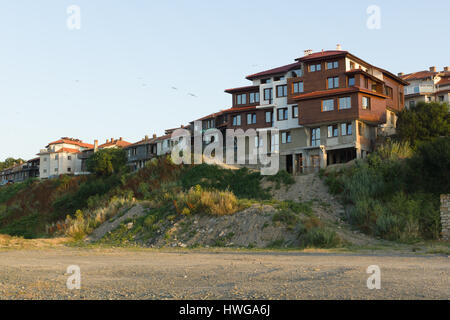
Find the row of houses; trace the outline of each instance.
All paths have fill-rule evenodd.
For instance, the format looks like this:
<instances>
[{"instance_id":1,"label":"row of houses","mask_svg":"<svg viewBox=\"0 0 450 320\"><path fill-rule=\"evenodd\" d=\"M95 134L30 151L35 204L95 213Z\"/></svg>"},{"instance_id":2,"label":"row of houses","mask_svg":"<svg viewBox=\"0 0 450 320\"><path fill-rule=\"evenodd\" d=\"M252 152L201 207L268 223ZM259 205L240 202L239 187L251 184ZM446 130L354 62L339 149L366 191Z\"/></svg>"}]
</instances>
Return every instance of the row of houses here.
<instances>
[{"instance_id":1,"label":"row of houses","mask_svg":"<svg viewBox=\"0 0 450 320\"><path fill-rule=\"evenodd\" d=\"M397 115L403 108L412 106L419 101L433 101L448 102L450 90L450 72L447 66L439 73L434 66L428 71L422 71L410 74L394 74L382 68L375 66L344 50L339 46L334 50L315 52L306 49L303 56L286 65L246 76L250 85L224 90L231 97L231 107L214 112L180 127L193 133L197 130L204 132L213 128L224 135L227 129L254 129L261 135L270 134L265 150L269 154L278 154L280 168L294 174L309 172L331 165L365 157L373 151L378 137L395 134ZM98 141L91 144L67 137L50 143L38 153L39 157L19 166L0 172L0 181L19 181L35 175L45 179L62 174L87 174L86 159L99 149L119 147L127 151L128 163L132 170L138 170L153 158L170 153L175 143L170 137L176 128L166 130L164 135L148 137L134 143L112 138L99 146ZM255 145L261 144L260 138L256 138ZM276 129L277 133L269 134Z\"/></svg>"}]
</instances>

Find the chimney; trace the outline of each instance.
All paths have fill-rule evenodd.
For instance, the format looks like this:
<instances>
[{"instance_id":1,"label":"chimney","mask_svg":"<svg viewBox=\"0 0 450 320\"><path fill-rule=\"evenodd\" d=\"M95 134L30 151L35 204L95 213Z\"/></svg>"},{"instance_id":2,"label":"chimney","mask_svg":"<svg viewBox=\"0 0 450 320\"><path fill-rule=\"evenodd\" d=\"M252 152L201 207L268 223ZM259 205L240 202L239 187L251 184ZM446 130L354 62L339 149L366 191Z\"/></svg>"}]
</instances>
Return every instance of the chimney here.
<instances>
[{"instance_id":1,"label":"chimney","mask_svg":"<svg viewBox=\"0 0 450 320\"><path fill-rule=\"evenodd\" d=\"M111 138L111 143L115 142L114 141L114 138Z\"/></svg>"},{"instance_id":2,"label":"chimney","mask_svg":"<svg viewBox=\"0 0 450 320\"><path fill-rule=\"evenodd\" d=\"M98 150L98 140L94 140L94 152L97 152Z\"/></svg>"},{"instance_id":3,"label":"chimney","mask_svg":"<svg viewBox=\"0 0 450 320\"><path fill-rule=\"evenodd\" d=\"M403 72L399 72L398 75L400 77L401 77L405 74Z\"/></svg>"},{"instance_id":4,"label":"chimney","mask_svg":"<svg viewBox=\"0 0 450 320\"><path fill-rule=\"evenodd\" d=\"M444 67L443 71L446 72L450 72L450 67L449 66L445 66L447 67Z\"/></svg>"},{"instance_id":5,"label":"chimney","mask_svg":"<svg viewBox=\"0 0 450 320\"><path fill-rule=\"evenodd\" d=\"M436 70L436 66L433 66L429 68L430 72L436 72L437 68Z\"/></svg>"},{"instance_id":6,"label":"chimney","mask_svg":"<svg viewBox=\"0 0 450 320\"><path fill-rule=\"evenodd\" d=\"M148 139L148 135L145 135L145 139L147 142Z\"/></svg>"},{"instance_id":7,"label":"chimney","mask_svg":"<svg viewBox=\"0 0 450 320\"><path fill-rule=\"evenodd\" d=\"M153 139L154 139L158 136L156 134L153 134Z\"/></svg>"},{"instance_id":8,"label":"chimney","mask_svg":"<svg viewBox=\"0 0 450 320\"><path fill-rule=\"evenodd\" d=\"M304 50L304 56L307 56L312 54L313 52L313 50L309 49L308 50Z\"/></svg>"},{"instance_id":9,"label":"chimney","mask_svg":"<svg viewBox=\"0 0 450 320\"><path fill-rule=\"evenodd\" d=\"M336 50L341 51L342 49L341 44L337 44L336 46Z\"/></svg>"},{"instance_id":10,"label":"chimney","mask_svg":"<svg viewBox=\"0 0 450 320\"><path fill-rule=\"evenodd\" d=\"M109 139L106 139L106 143L109 143Z\"/></svg>"},{"instance_id":11,"label":"chimney","mask_svg":"<svg viewBox=\"0 0 450 320\"><path fill-rule=\"evenodd\" d=\"M119 137L119 141L122 141L124 139L121 137Z\"/></svg>"}]
</instances>

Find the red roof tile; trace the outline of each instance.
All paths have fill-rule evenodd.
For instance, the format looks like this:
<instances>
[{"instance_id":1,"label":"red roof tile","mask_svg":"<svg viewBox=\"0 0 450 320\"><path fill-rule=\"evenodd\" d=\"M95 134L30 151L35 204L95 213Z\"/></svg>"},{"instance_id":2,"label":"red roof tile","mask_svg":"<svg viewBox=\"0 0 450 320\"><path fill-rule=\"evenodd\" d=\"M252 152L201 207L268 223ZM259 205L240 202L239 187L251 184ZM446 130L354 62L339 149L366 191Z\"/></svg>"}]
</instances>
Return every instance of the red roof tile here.
<instances>
[{"instance_id":1,"label":"red roof tile","mask_svg":"<svg viewBox=\"0 0 450 320\"><path fill-rule=\"evenodd\" d=\"M347 51L337 50L330 50L328 51L324 51L313 53L309 55L296 59L297 60L302 62L305 61L317 59L334 56L345 55L349 53Z\"/></svg>"},{"instance_id":2,"label":"red roof tile","mask_svg":"<svg viewBox=\"0 0 450 320\"><path fill-rule=\"evenodd\" d=\"M425 71L421 71L408 74L402 76L400 77L404 80L417 80L433 77L439 73L437 72L427 71L427 70Z\"/></svg>"},{"instance_id":3,"label":"red roof tile","mask_svg":"<svg viewBox=\"0 0 450 320\"><path fill-rule=\"evenodd\" d=\"M78 149L68 148L62 148L58 150L57 149L56 153L64 153L62 152L69 153L81 153Z\"/></svg>"},{"instance_id":4,"label":"red roof tile","mask_svg":"<svg viewBox=\"0 0 450 320\"><path fill-rule=\"evenodd\" d=\"M255 78L257 78L276 74L285 73L298 67L302 65L298 62L297 62L283 66L271 69L257 73L250 75L247 76L246 79L251 80Z\"/></svg>"},{"instance_id":5,"label":"red roof tile","mask_svg":"<svg viewBox=\"0 0 450 320\"><path fill-rule=\"evenodd\" d=\"M110 141L101 145L98 146L99 149L112 146L115 146L123 148L131 144L132 143L123 140L119 140L115 139L117 140Z\"/></svg>"},{"instance_id":6,"label":"red roof tile","mask_svg":"<svg viewBox=\"0 0 450 320\"><path fill-rule=\"evenodd\" d=\"M60 140L55 141L48 144L47 147L51 145L58 144L70 144L75 145L80 147L89 148L93 148L94 146L90 144L84 143L80 140L70 139L65 138L61 138Z\"/></svg>"}]
</instances>

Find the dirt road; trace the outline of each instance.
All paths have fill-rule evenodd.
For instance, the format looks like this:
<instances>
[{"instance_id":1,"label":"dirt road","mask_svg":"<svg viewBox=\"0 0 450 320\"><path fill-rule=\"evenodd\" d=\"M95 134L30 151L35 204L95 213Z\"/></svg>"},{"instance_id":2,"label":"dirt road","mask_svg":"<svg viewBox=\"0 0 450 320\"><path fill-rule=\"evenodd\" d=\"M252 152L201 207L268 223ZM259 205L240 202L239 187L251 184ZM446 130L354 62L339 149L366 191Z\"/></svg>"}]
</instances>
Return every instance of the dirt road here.
<instances>
[{"instance_id":1,"label":"dirt road","mask_svg":"<svg viewBox=\"0 0 450 320\"><path fill-rule=\"evenodd\" d=\"M175 251L100 249L78 249L60 248L37 250L9 250L0 252L0 299L446 299L450 298L450 259L445 256L413 256L336 254L281 252L237 252ZM65 272L69 265L78 265L81 270L81 290L68 290L65 283L70 275ZM369 265L378 265L381 270L381 290L368 290L366 283L369 274L365 272Z\"/></svg>"}]
</instances>

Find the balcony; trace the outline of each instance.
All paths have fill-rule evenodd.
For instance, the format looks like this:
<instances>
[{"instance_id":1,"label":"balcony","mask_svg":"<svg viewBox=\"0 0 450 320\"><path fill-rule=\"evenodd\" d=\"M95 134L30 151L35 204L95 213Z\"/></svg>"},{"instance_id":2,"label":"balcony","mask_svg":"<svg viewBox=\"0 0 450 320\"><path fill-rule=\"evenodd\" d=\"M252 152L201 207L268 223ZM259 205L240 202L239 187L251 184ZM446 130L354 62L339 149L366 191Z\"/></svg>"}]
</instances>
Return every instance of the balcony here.
<instances>
[{"instance_id":1,"label":"balcony","mask_svg":"<svg viewBox=\"0 0 450 320\"><path fill-rule=\"evenodd\" d=\"M435 86L431 84L422 84L424 85L415 86L411 87L411 86L405 88L404 91L405 95L418 94L425 94L434 93L436 90Z\"/></svg>"}]
</instances>

